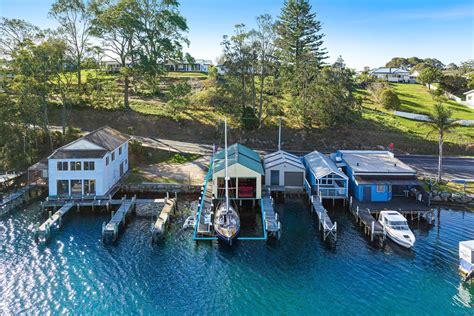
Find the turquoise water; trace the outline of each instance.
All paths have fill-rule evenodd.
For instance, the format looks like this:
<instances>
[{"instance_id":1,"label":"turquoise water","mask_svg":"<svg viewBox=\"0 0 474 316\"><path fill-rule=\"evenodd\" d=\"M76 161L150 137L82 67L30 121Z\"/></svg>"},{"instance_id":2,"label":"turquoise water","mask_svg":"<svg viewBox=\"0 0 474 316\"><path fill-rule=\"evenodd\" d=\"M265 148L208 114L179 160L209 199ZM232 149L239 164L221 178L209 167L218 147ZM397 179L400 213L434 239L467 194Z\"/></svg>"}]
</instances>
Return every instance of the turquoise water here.
<instances>
[{"instance_id":1,"label":"turquoise water","mask_svg":"<svg viewBox=\"0 0 474 316\"><path fill-rule=\"evenodd\" d=\"M16 211L0 220L0 314L37 313L73 313L101 315L108 314L269 314L376 314L421 315L474 314L474 285L462 285L458 271L458 241L474 238L474 214L468 212L441 210L439 223L430 227L425 224L412 223L417 240L414 251L406 251L388 241L385 246L370 245L348 213L336 210L331 214L338 223L339 233L336 247L323 243L319 237L315 220L301 201L293 200L278 206L283 226L283 233L281 242L268 244L253 241L241 242L231 249L214 243L196 243L192 241L192 231L181 231L184 215L176 220L166 239L159 245L151 246L149 232L150 218L134 217L116 245L105 245L100 241L101 225L109 216L82 212L69 214L64 226L47 245L39 246L34 242L31 232L35 223L44 219L45 215L32 208Z\"/></svg>"}]
</instances>

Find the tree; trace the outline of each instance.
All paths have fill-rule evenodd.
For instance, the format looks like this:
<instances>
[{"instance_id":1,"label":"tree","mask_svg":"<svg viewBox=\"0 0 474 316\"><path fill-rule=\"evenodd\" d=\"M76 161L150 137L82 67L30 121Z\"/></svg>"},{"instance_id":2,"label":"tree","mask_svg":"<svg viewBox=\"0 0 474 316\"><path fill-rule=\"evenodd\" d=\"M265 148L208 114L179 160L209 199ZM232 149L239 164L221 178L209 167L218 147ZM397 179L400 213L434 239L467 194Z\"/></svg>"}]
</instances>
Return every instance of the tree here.
<instances>
[{"instance_id":1,"label":"tree","mask_svg":"<svg viewBox=\"0 0 474 316\"><path fill-rule=\"evenodd\" d=\"M431 84L441 79L442 75L442 73L439 69L432 67L427 67L422 70L421 71L418 77L418 81L419 79L423 84L427 84L430 91L431 89Z\"/></svg>"},{"instance_id":2,"label":"tree","mask_svg":"<svg viewBox=\"0 0 474 316\"><path fill-rule=\"evenodd\" d=\"M353 92L354 88L353 73L350 69L344 68L328 67L324 67L317 78L310 84L306 92L308 103L303 105L307 107L307 110L303 112L302 118L306 127L310 127L315 123L325 126L332 127L343 125L353 121L360 115L360 99L356 98Z\"/></svg>"},{"instance_id":3,"label":"tree","mask_svg":"<svg viewBox=\"0 0 474 316\"><path fill-rule=\"evenodd\" d=\"M406 68L410 67L410 63L409 62L406 58L400 57L393 57L390 61L385 64L385 67L398 68Z\"/></svg>"},{"instance_id":4,"label":"tree","mask_svg":"<svg viewBox=\"0 0 474 316\"><path fill-rule=\"evenodd\" d=\"M306 68L321 68L327 56L327 52L323 45L323 39L324 35L321 31L321 22L316 19L316 13L311 11L311 6L308 0L287 0L276 23L276 31L277 35L276 44L278 50L280 61L284 69L284 74L287 81L293 89L293 94L298 94L303 92L301 90L308 78L302 78L303 82L299 81L300 75L300 71Z\"/></svg>"},{"instance_id":5,"label":"tree","mask_svg":"<svg viewBox=\"0 0 474 316\"><path fill-rule=\"evenodd\" d=\"M387 109L392 110L398 110L400 107L400 101L397 95L393 90L389 89L384 89L380 94L380 101L381 105Z\"/></svg>"},{"instance_id":6,"label":"tree","mask_svg":"<svg viewBox=\"0 0 474 316\"><path fill-rule=\"evenodd\" d=\"M430 66L439 70L443 70L445 67L445 66L442 62L435 58L425 58L422 62Z\"/></svg>"},{"instance_id":7,"label":"tree","mask_svg":"<svg viewBox=\"0 0 474 316\"><path fill-rule=\"evenodd\" d=\"M462 76L458 75L445 75L441 77L440 84L440 88L455 95L462 95L468 88L468 82L466 78Z\"/></svg>"},{"instance_id":8,"label":"tree","mask_svg":"<svg viewBox=\"0 0 474 316\"><path fill-rule=\"evenodd\" d=\"M265 85L265 78L273 71L271 70L275 60L275 48L274 43L276 36L274 30L274 25L273 18L268 14L257 16L257 29L255 33L256 35L259 72L260 87L259 90L259 100L258 123L259 129L262 125L263 99Z\"/></svg>"},{"instance_id":9,"label":"tree","mask_svg":"<svg viewBox=\"0 0 474 316\"><path fill-rule=\"evenodd\" d=\"M177 0L132 0L133 4L130 11L132 22L136 30L135 34L136 42L133 48L133 56L136 56L134 68L141 74L143 74L152 86L153 94L156 94L158 86L158 77L167 72L166 64L170 60L174 60L181 56L182 46L189 42L183 34L188 28L186 20L178 11L179 3Z\"/></svg>"},{"instance_id":10,"label":"tree","mask_svg":"<svg viewBox=\"0 0 474 316\"><path fill-rule=\"evenodd\" d=\"M120 74L123 79L123 98L125 108L129 108L129 95L130 77L133 70L133 65L131 62L134 43L134 37L137 32L135 24L131 12L134 8L132 0L117 0L115 3L110 0L103 0L93 4L94 17L92 24L91 33L96 36L102 39L102 46L108 57L116 61L121 64Z\"/></svg>"},{"instance_id":11,"label":"tree","mask_svg":"<svg viewBox=\"0 0 474 316\"><path fill-rule=\"evenodd\" d=\"M176 119L178 113L184 110L187 105L189 105L189 94L191 91L191 86L186 82L181 82L174 85L170 85L168 93L169 95L169 101L166 103L170 106L173 117Z\"/></svg>"},{"instance_id":12,"label":"tree","mask_svg":"<svg viewBox=\"0 0 474 316\"><path fill-rule=\"evenodd\" d=\"M18 19L10 19L2 17L0 20L0 57L11 57L12 52L22 43L26 40L35 41L39 39L42 34L39 28L26 21Z\"/></svg>"},{"instance_id":13,"label":"tree","mask_svg":"<svg viewBox=\"0 0 474 316\"><path fill-rule=\"evenodd\" d=\"M60 25L59 31L63 34L68 45L69 50L74 62L77 74L78 86L80 89L81 85L81 64L87 51L89 45L92 15L86 3L82 0L57 0L53 3L49 13L50 16L57 20Z\"/></svg>"},{"instance_id":14,"label":"tree","mask_svg":"<svg viewBox=\"0 0 474 316\"><path fill-rule=\"evenodd\" d=\"M439 133L439 145L438 174L438 182L442 182L442 168L443 154L444 134L453 130L456 125L456 121L451 118L452 114L451 110L447 108L443 105L443 98L437 98L437 104L435 105L434 112L428 115L429 119L426 124L430 127L432 131Z\"/></svg>"},{"instance_id":15,"label":"tree","mask_svg":"<svg viewBox=\"0 0 474 316\"><path fill-rule=\"evenodd\" d=\"M246 28L245 24L237 24L235 27L234 34L230 37L225 35L222 42L224 58L224 62L223 64L226 69L226 77L229 79L226 85L230 93L236 96L239 95L242 114L247 104L249 98L248 93L248 82L252 74L251 70L253 61L252 50L251 33Z\"/></svg>"}]
</instances>

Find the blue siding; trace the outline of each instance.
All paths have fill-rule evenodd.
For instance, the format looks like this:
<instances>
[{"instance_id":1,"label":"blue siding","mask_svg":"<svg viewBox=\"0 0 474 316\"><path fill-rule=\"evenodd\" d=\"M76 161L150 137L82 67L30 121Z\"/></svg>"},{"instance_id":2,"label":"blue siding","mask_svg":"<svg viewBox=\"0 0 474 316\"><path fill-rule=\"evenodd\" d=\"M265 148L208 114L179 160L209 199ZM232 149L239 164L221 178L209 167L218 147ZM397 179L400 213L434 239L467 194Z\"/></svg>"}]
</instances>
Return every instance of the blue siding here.
<instances>
[{"instance_id":1,"label":"blue siding","mask_svg":"<svg viewBox=\"0 0 474 316\"><path fill-rule=\"evenodd\" d=\"M364 197L364 188L369 186L371 189L371 194L370 201L375 202L383 202L390 201L392 197L391 189L389 185L385 185L384 192L377 192L377 184L367 184L357 185L353 177L353 171L348 165L346 168L346 173L349 178L349 190L352 195L355 199L359 201L363 201Z\"/></svg>"}]
</instances>

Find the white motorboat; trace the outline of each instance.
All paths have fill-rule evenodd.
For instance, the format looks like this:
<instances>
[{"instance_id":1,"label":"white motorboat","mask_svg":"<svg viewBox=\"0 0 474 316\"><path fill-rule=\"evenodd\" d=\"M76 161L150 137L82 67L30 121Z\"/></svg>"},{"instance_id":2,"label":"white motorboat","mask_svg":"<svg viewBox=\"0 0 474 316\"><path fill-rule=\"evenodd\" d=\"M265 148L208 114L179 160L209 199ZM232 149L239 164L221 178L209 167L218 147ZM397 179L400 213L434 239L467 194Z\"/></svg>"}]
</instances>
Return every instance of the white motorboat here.
<instances>
[{"instance_id":1,"label":"white motorboat","mask_svg":"<svg viewBox=\"0 0 474 316\"><path fill-rule=\"evenodd\" d=\"M388 237L396 243L406 248L410 248L414 246L415 242L415 237L413 233L410 229L407 222L406 218L397 211L381 211L379 217L379 221L385 230Z\"/></svg>"}]
</instances>

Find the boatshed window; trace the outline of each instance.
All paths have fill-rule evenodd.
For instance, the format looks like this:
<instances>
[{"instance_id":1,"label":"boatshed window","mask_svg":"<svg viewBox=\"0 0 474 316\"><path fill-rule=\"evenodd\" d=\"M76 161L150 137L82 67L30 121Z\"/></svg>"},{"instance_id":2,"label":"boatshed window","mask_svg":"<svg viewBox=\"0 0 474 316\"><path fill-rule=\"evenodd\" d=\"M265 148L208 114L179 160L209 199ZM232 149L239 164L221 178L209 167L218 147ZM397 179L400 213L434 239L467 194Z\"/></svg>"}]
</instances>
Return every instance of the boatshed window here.
<instances>
[{"instance_id":1,"label":"boatshed window","mask_svg":"<svg viewBox=\"0 0 474 316\"><path fill-rule=\"evenodd\" d=\"M115 152L112 152L111 155L111 160L114 161L115 159Z\"/></svg>"},{"instance_id":2,"label":"boatshed window","mask_svg":"<svg viewBox=\"0 0 474 316\"><path fill-rule=\"evenodd\" d=\"M109 164L109 157L106 157L106 166L110 165Z\"/></svg>"},{"instance_id":3,"label":"boatshed window","mask_svg":"<svg viewBox=\"0 0 474 316\"><path fill-rule=\"evenodd\" d=\"M80 171L81 169L81 162L79 161L75 162L70 162L70 170L75 171Z\"/></svg>"},{"instance_id":4,"label":"boatshed window","mask_svg":"<svg viewBox=\"0 0 474 316\"><path fill-rule=\"evenodd\" d=\"M85 161L84 164L84 170L95 170L95 162L93 161Z\"/></svg>"},{"instance_id":5,"label":"boatshed window","mask_svg":"<svg viewBox=\"0 0 474 316\"><path fill-rule=\"evenodd\" d=\"M57 170L60 171L67 171L68 169L68 162L57 162Z\"/></svg>"},{"instance_id":6,"label":"boatshed window","mask_svg":"<svg viewBox=\"0 0 474 316\"><path fill-rule=\"evenodd\" d=\"M119 147L119 155L123 154L122 153L122 147Z\"/></svg>"},{"instance_id":7,"label":"boatshed window","mask_svg":"<svg viewBox=\"0 0 474 316\"><path fill-rule=\"evenodd\" d=\"M67 180L57 180L57 195L69 195L69 181Z\"/></svg>"},{"instance_id":8,"label":"boatshed window","mask_svg":"<svg viewBox=\"0 0 474 316\"><path fill-rule=\"evenodd\" d=\"M378 193L382 193L385 192L385 185L377 185L377 191Z\"/></svg>"}]
</instances>

